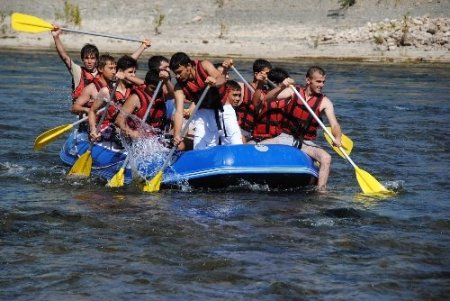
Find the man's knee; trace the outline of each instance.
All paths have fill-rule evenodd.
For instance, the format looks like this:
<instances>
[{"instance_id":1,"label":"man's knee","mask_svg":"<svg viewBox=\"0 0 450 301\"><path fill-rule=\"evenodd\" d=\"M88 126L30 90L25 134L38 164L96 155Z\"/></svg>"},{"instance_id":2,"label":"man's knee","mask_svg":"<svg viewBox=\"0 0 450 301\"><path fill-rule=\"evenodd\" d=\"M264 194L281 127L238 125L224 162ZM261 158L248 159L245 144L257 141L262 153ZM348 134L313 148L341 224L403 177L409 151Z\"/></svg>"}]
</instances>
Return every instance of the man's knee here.
<instances>
[{"instance_id":1,"label":"man's knee","mask_svg":"<svg viewBox=\"0 0 450 301\"><path fill-rule=\"evenodd\" d=\"M320 156L319 162L321 163L319 164L330 165L331 165L331 155L328 153L324 151L323 152Z\"/></svg>"}]
</instances>

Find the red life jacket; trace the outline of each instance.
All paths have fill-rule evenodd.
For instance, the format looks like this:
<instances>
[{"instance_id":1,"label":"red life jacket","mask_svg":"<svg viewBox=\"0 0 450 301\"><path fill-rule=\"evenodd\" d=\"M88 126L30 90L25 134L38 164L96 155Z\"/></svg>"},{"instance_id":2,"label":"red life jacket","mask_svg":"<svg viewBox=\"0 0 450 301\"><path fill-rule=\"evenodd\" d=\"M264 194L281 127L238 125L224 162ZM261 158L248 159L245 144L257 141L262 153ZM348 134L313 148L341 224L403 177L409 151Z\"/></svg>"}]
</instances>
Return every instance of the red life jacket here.
<instances>
[{"instance_id":1,"label":"red life jacket","mask_svg":"<svg viewBox=\"0 0 450 301\"><path fill-rule=\"evenodd\" d=\"M164 98L161 96L154 100L152 107L145 122L154 128L157 128L163 130L166 124L166 107ZM132 94L136 94L139 98L140 104L140 109L136 110L133 112L138 118L143 119L146 111L152 99L152 98L147 92L147 91L140 88L137 88L133 90ZM137 126L131 119L129 123L128 123L131 128L137 128Z\"/></svg>"},{"instance_id":2,"label":"red life jacket","mask_svg":"<svg viewBox=\"0 0 450 301\"><path fill-rule=\"evenodd\" d=\"M119 91L116 90L115 93L113 100L113 103L109 106L105 117L104 124L109 124L114 122L120 112L120 109L127 99L131 93L131 89L127 88L125 92L125 94L123 94Z\"/></svg>"},{"instance_id":3,"label":"red life jacket","mask_svg":"<svg viewBox=\"0 0 450 301\"><path fill-rule=\"evenodd\" d=\"M108 87L108 91L110 89L107 84L105 84L102 82L101 82L99 77L95 77L92 82L96 88L98 93L102 88L107 87ZM90 100L88 102L84 104L84 106L90 108L92 106L93 102L94 101Z\"/></svg>"},{"instance_id":4,"label":"red life jacket","mask_svg":"<svg viewBox=\"0 0 450 301\"><path fill-rule=\"evenodd\" d=\"M285 117L285 110L289 100L283 99L275 101L265 102L256 120L252 136L257 139L266 139L275 137L281 134L283 131L282 125Z\"/></svg>"},{"instance_id":5,"label":"red life jacket","mask_svg":"<svg viewBox=\"0 0 450 301\"><path fill-rule=\"evenodd\" d=\"M205 81L208 76L208 74L201 64L201 61L194 61L193 65L196 69L194 81L178 82L182 89L187 99L196 103L197 103L203 91L207 85ZM213 87L210 88L205 98L200 107L203 108L216 109L221 107L221 101L225 95L225 84L219 88Z\"/></svg>"},{"instance_id":6,"label":"red life jacket","mask_svg":"<svg viewBox=\"0 0 450 301\"><path fill-rule=\"evenodd\" d=\"M285 121L283 124L283 132L290 134L298 139L311 140L315 140L317 135L318 123L306 108L300 98L295 93L287 108L285 117ZM308 99L307 102L316 115L320 118L320 105L324 96L323 94L319 94ZM305 93L305 89L302 87L296 87L302 97L306 100Z\"/></svg>"},{"instance_id":7,"label":"red life jacket","mask_svg":"<svg viewBox=\"0 0 450 301\"><path fill-rule=\"evenodd\" d=\"M244 84L244 91L243 100L235 109L237 115L238 121L240 128L251 133L253 129L255 123L256 115L256 111L252 101L252 91Z\"/></svg>"},{"instance_id":8,"label":"red life jacket","mask_svg":"<svg viewBox=\"0 0 450 301\"><path fill-rule=\"evenodd\" d=\"M83 89L91 83L92 83L95 78L98 78L98 74L95 76L84 67L81 67L81 76L80 81L76 87L73 78L72 79L72 100L74 103L76 99L80 96Z\"/></svg>"}]
</instances>

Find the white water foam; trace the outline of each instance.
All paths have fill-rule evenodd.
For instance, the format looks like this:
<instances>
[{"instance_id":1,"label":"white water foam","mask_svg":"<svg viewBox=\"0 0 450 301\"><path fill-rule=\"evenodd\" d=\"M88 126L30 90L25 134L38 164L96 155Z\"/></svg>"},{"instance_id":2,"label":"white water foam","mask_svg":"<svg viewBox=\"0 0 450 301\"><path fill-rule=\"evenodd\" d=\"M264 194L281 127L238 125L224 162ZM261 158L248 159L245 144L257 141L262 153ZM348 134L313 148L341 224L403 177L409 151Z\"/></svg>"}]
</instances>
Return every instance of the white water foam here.
<instances>
[{"instance_id":1,"label":"white water foam","mask_svg":"<svg viewBox=\"0 0 450 301\"><path fill-rule=\"evenodd\" d=\"M162 135L161 131L150 126L142 121L134 115L127 115L138 125L138 130L140 138L132 140L121 135L121 140L128 153L130 160L130 164L133 170L137 172L142 177L148 178L154 175L162 166L167 158L167 155L170 149L167 147L168 141Z\"/></svg>"}]
</instances>

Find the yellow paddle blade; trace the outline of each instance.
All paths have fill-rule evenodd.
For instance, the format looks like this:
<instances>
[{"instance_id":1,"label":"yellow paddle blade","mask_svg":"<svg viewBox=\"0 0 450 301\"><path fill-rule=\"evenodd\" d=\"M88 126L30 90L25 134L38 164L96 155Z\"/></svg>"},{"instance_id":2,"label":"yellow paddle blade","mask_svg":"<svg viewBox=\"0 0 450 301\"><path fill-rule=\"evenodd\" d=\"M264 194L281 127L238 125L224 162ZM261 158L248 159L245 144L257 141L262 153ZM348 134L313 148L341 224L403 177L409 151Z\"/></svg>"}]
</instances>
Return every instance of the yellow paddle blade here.
<instances>
[{"instance_id":1,"label":"yellow paddle blade","mask_svg":"<svg viewBox=\"0 0 450 301\"><path fill-rule=\"evenodd\" d=\"M358 167L355 167L355 171L357 180L363 192L363 193L367 194L384 193L388 193L389 191L371 175L367 172L363 170Z\"/></svg>"},{"instance_id":2,"label":"yellow paddle blade","mask_svg":"<svg viewBox=\"0 0 450 301\"><path fill-rule=\"evenodd\" d=\"M114 188L118 187L122 187L124 184L124 174L125 170L122 166L117 173L110 179L106 185L108 187Z\"/></svg>"},{"instance_id":3,"label":"yellow paddle blade","mask_svg":"<svg viewBox=\"0 0 450 301\"><path fill-rule=\"evenodd\" d=\"M349 156L353 148L353 142L349 137L344 134L342 134L341 141L342 146ZM333 142L330 136L324 131L324 136L326 140L334 150L337 153L343 158L346 159L346 158L339 149L339 148L333 145ZM330 127L327 127L328 131L332 132Z\"/></svg>"},{"instance_id":4,"label":"yellow paddle blade","mask_svg":"<svg viewBox=\"0 0 450 301\"><path fill-rule=\"evenodd\" d=\"M54 128L47 131L38 136L35 140L34 145L34 150L40 150L45 146L57 139L60 136L72 128L73 128L73 124L66 124Z\"/></svg>"},{"instance_id":5,"label":"yellow paddle blade","mask_svg":"<svg viewBox=\"0 0 450 301\"><path fill-rule=\"evenodd\" d=\"M88 177L90 176L92 167L92 159L91 152L92 151L88 150L81 156L78 159L74 164L69 172L68 176Z\"/></svg>"},{"instance_id":6,"label":"yellow paddle blade","mask_svg":"<svg viewBox=\"0 0 450 301\"><path fill-rule=\"evenodd\" d=\"M11 17L11 26L14 30L19 31L32 33L36 33L53 30L54 26L50 23L45 21L37 17L20 13L13 13Z\"/></svg>"},{"instance_id":7,"label":"yellow paddle blade","mask_svg":"<svg viewBox=\"0 0 450 301\"><path fill-rule=\"evenodd\" d=\"M163 174L163 172L161 169L150 181L146 181L146 183L143 188L143 191L146 192L156 192L160 190L160 186Z\"/></svg>"}]
</instances>

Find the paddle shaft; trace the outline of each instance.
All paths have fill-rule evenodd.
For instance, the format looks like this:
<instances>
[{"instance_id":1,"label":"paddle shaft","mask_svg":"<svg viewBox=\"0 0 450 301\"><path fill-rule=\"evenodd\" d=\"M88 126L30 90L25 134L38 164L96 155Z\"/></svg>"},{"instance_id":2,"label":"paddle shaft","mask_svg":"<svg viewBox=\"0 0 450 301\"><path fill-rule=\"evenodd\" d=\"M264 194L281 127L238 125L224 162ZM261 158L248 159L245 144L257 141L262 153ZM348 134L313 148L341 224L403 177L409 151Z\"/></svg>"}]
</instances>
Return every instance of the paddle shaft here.
<instances>
[{"instance_id":1,"label":"paddle shaft","mask_svg":"<svg viewBox=\"0 0 450 301\"><path fill-rule=\"evenodd\" d=\"M153 94L152 99L142 119L142 121L144 121L145 122L147 118L154 103L155 99L156 98L158 94L160 89L161 89L163 82L164 81L160 80Z\"/></svg>"},{"instance_id":2,"label":"paddle shaft","mask_svg":"<svg viewBox=\"0 0 450 301\"><path fill-rule=\"evenodd\" d=\"M71 124L72 126L72 127L77 125L87 120L88 118L88 116L86 116L82 118L75 122ZM101 108L97 113L97 114L102 112L107 108L103 107L105 108Z\"/></svg>"},{"instance_id":3,"label":"paddle shaft","mask_svg":"<svg viewBox=\"0 0 450 301\"><path fill-rule=\"evenodd\" d=\"M143 41L139 39L126 37L114 35L100 33L85 31L80 30L72 29L61 27L60 29L64 31L75 33L84 34L95 36L99 36L104 37L121 40L136 42L141 42Z\"/></svg>"},{"instance_id":4,"label":"paddle shaft","mask_svg":"<svg viewBox=\"0 0 450 301\"><path fill-rule=\"evenodd\" d=\"M96 126L96 131L99 132L102 124L106 117L108 109L111 104L113 100L112 100L114 96L116 89L118 85L117 81L113 81L112 86L113 84L113 86L110 93L110 98L105 107L104 106L104 111L99 121ZM94 143L93 139L92 141L91 139L88 151L90 152L92 150Z\"/></svg>"},{"instance_id":5,"label":"paddle shaft","mask_svg":"<svg viewBox=\"0 0 450 301\"><path fill-rule=\"evenodd\" d=\"M186 123L182 129L181 133L181 137L183 137L187 134L189 127L189 125L193 119L199 107L200 107L210 88L209 84L203 92L200 97L198 102L191 113L189 118ZM177 148L177 146L174 146L170 151L167 158L164 163L161 169L160 170L162 171L166 169L170 163L173 155Z\"/></svg>"},{"instance_id":6,"label":"paddle shaft","mask_svg":"<svg viewBox=\"0 0 450 301\"><path fill-rule=\"evenodd\" d=\"M234 66L232 64L231 68L238 76L243 82L251 91L252 92L254 93L255 91L254 89L248 82Z\"/></svg>"},{"instance_id":7,"label":"paddle shaft","mask_svg":"<svg viewBox=\"0 0 450 301\"><path fill-rule=\"evenodd\" d=\"M334 142L335 142L335 138L332 134L326 127L320 119L311 108L306 101L301 95L295 88L292 84L290 86L293 91L300 99L306 108L313 117L319 124L322 128L329 136L333 141ZM342 146L338 146L339 150L343 153L345 157L354 168L357 168L357 166L349 156L343 148Z\"/></svg>"}]
</instances>

